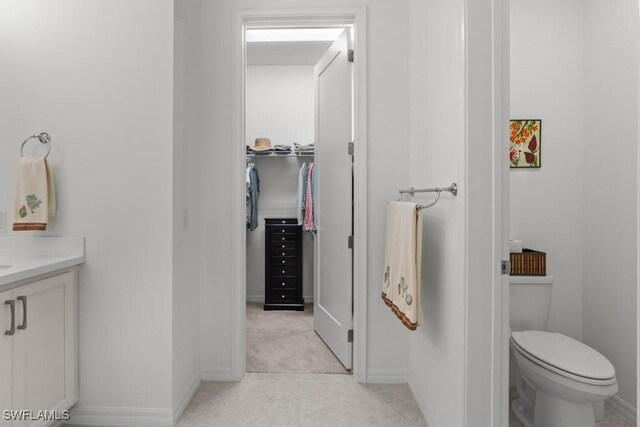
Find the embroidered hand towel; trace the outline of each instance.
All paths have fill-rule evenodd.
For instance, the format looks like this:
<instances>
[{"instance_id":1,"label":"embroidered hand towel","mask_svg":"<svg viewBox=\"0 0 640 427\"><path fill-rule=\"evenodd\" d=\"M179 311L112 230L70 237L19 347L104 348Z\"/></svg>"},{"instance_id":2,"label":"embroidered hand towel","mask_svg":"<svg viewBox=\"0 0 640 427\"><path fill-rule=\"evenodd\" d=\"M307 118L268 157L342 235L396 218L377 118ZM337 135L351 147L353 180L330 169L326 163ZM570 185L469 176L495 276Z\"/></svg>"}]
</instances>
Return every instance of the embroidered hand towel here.
<instances>
[{"instance_id":1,"label":"embroidered hand towel","mask_svg":"<svg viewBox=\"0 0 640 427\"><path fill-rule=\"evenodd\" d=\"M46 230L49 217L55 216L56 209L54 184L51 170L44 158L21 158L18 162L16 169L16 187L14 207L13 231Z\"/></svg>"},{"instance_id":2,"label":"embroidered hand towel","mask_svg":"<svg viewBox=\"0 0 640 427\"><path fill-rule=\"evenodd\" d=\"M382 298L386 304L408 329L412 331L416 329L421 320L420 294L422 235L422 218L415 203L403 202L390 202L387 206L384 273L382 291Z\"/></svg>"}]
</instances>

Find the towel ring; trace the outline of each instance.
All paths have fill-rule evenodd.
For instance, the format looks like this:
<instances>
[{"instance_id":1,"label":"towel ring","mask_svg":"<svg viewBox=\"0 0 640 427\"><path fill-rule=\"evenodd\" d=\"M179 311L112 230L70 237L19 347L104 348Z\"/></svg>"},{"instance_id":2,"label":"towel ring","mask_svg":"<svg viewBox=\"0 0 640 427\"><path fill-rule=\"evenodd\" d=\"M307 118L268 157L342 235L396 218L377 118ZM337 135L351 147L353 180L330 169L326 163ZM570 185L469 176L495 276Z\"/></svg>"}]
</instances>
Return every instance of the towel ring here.
<instances>
[{"instance_id":1,"label":"towel ring","mask_svg":"<svg viewBox=\"0 0 640 427\"><path fill-rule=\"evenodd\" d=\"M48 145L47 146L47 151L44 157L45 160L48 156L50 152L51 148L51 137L48 133L44 132L40 132L42 133L35 134L29 137L22 143L20 151L21 152L21 156L24 157L24 152L23 152L25 144L32 139L37 138L40 142L40 143Z\"/></svg>"}]
</instances>

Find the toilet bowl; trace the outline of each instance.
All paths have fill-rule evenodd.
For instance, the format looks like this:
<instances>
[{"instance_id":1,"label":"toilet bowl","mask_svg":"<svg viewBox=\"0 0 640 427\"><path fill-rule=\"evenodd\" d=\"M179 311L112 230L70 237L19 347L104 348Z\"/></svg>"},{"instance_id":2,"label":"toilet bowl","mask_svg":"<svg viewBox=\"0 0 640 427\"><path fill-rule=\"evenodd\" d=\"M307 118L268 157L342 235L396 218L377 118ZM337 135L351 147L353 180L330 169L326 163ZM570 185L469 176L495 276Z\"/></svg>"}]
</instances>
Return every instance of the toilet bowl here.
<instances>
[{"instance_id":1,"label":"toilet bowl","mask_svg":"<svg viewBox=\"0 0 640 427\"><path fill-rule=\"evenodd\" d=\"M606 358L595 350L580 342L561 334L539 331L511 332L510 346L518 367L518 389L520 397L514 401L512 408L518 419L527 427L595 427L594 404L603 401L612 396L618 391L614 368Z\"/></svg>"}]
</instances>

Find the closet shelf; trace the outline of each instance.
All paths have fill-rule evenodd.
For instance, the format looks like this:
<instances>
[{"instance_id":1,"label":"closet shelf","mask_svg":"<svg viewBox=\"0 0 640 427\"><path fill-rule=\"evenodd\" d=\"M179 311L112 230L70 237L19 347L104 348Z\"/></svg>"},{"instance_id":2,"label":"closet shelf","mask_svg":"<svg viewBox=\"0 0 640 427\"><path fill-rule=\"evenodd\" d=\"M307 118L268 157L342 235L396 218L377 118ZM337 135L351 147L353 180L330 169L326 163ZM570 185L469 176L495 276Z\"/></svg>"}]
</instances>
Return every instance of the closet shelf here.
<instances>
[{"instance_id":1,"label":"closet shelf","mask_svg":"<svg viewBox=\"0 0 640 427\"><path fill-rule=\"evenodd\" d=\"M276 153L262 154L246 153L246 157L249 158L276 157L314 157L313 153L309 154L305 153L296 153L278 154Z\"/></svg>"}]
</instances>

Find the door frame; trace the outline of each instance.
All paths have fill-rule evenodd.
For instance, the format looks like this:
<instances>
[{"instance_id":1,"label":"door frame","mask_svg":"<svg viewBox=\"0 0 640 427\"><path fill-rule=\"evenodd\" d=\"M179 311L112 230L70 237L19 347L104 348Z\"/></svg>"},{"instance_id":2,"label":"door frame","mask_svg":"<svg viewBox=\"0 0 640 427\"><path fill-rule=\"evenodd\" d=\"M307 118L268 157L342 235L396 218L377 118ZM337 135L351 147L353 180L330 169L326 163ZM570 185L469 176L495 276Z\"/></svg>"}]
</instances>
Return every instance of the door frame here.
<instances>
[{"instance_id":1,"label":"door frame","mask_svg":"<svg viewBox=\"0 0 640 427\"><path fill-rule=\"evenodd\" d=\"M501 260L508 260L509 216L509 168L507 163L510 86L510 67L509 0L480 0L472 2L467 0L465 4L464 28L465 62L465 119L466 223L465 227L466 251L466 305L465 350L465 425L508 426L509 351L509 276L501 274Z\"/></svg>"},{"instance_id":2,"label":"door frame","mask_svg":"<svg viewBox=\"0 0 640 427\"><path fill-rule=\"evenodd\" d=\"M232 380L241 381L246 373L246 253L245 190L245 79L246 47L244 36L246 28L323 27L354 25L354 137L355 141L354 164L354 217L353 282L354 298L353 327L354 331L353 352L353 373L357 382L366 383L367 379L367 164L367 103L366 90L367 84L366 7L351 8L323 8L315 9L285 8L241 9L235 10L232 23L233 34L232 71L233 98L232 109L232 137L229 143L233 173L230 181L232 216L231 257L232 304L231 333L231 356ZM347 155L347 141L345 141L345 155Z\"/></svg>"}]
</instances>

